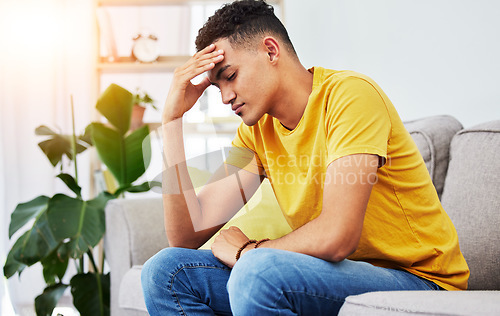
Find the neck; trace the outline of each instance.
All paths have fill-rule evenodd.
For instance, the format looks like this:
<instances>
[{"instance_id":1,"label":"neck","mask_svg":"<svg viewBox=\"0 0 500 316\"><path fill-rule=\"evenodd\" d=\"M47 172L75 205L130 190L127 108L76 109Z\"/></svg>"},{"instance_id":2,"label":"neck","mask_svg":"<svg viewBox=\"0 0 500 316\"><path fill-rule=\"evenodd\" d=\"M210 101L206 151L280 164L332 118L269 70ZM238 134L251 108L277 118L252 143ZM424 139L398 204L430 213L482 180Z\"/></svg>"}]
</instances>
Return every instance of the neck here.
<instances>
[{"instance_id":1,"label":"neck","mask_svg":"<svg viewBox=\"0 0 500 316\"><path fill-rule=\"evenodd\" d=\"M307 105L309 97L312 91L313 75L299 63L293 63L282 73L286 73L286 77L281 80L280 89L275 105L269 114L279 120L283 126L292 131L297 126L301 119Z\"/></svg>"}]
</instances>

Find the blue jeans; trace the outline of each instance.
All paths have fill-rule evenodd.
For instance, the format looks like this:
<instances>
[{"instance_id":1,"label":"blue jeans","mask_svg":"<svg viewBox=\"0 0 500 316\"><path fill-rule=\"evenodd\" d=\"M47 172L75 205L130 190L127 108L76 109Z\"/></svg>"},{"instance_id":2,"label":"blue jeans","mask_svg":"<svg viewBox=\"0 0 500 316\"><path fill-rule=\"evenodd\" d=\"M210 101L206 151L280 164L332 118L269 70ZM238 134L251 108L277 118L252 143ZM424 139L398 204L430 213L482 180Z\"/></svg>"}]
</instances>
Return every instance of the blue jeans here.
<instances>
[{"instance_id":1,"label":"blue jeans","mask_svg":"<svg viewBox=\"0 0 500 316\"><path fill-rule=\"evenodd\" d=\"M440 290L439 286L405 271L377 267L365 262L345 260L337 263L328 262L311 256L287 251L267 248L254 249L245 253L231 270L215 258L210 250L196 250L180 248L166 248L147 261L143 267L141 279L147 308L150 316L163 315L319 315L336 315L347 296L373 291L408 290Z\"/></svg>"}]
</instances>

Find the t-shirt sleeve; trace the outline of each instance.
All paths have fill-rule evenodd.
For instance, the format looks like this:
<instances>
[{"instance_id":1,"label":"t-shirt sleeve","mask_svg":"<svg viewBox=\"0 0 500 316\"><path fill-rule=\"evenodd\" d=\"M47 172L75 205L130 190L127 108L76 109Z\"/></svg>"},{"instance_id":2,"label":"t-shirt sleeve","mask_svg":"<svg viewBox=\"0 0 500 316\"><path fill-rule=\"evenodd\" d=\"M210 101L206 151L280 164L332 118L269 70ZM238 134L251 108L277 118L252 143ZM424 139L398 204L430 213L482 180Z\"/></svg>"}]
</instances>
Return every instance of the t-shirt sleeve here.
<instances>
[{"instance_id":1,"label":"t-shirt sleeve","mask_svg":"<svg viewBox=\"0 0 500 316\"><path fill-rule=\"evenodd\" d=\"M248 127L242 124L238 129L235 137L232 142L232 146L229 151L226 155L226 159L225 163L253 173L261 175L265 175L264 168L257 154L254 146L255 146L251 132Z\"/></svg>"},{"instance_id":2,"label":"t-shirt sleeve","mask_svg":"<svg viewBox=\"0 0 500 316\"><path fill-rule=\"evenodd\" d=\"M383 165L387 158L387 145L390 135L391 127L391 123L386 104L383 98L375 86L366 80L358 77L348 77L335 84L332 88L328 97L325 122L326 126L328 160L328 164L339 158L354 154L374 154L379 156L379 168Z\"/></svg>"}]
</instances>

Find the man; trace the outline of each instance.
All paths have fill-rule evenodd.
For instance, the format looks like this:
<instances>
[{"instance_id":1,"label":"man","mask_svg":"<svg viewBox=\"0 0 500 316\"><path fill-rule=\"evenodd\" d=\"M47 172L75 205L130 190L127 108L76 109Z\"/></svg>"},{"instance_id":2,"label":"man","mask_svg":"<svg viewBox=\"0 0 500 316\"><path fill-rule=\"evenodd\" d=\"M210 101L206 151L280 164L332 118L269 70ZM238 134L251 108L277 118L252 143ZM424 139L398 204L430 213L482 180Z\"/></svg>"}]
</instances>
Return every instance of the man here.
<instances>
[{"instance_id":1,"label":"man","mask_svg":"<svg viewBox=\"0 0 500 316\"><path fill-rule=\"evenodd\" d=\"M417 148L387 96L369 77L350 71L335 71L317 67L307 70L301 64L285 29L268 5L261 1L241 1L224 6L211 17L200 31L196 41L198 52L182 67L176 69L163 114L163 131L165 162L164 193L165 227L170 246L150 259L143 268L142 281L147 308L151 315L275 315L332 315L338 313L346 296L381 290L457 290L466 288L469 270L459 248L456 231L441 205L426 168ZM185 162L181 119L211 83L220 88L223 102L230 105L243 121L233 142L234 148L244 148L254 154L252 162L247 163L244 151L234 150L212 180L197 195L193 190ZM214 234L255 193L264 176L270 180L282 210L293 231L280 239L251 241L235 226L220 232L210 251L195 250ZM209 76L194 86L190 80L206 72Z\"/></svg>"}]
</instances>

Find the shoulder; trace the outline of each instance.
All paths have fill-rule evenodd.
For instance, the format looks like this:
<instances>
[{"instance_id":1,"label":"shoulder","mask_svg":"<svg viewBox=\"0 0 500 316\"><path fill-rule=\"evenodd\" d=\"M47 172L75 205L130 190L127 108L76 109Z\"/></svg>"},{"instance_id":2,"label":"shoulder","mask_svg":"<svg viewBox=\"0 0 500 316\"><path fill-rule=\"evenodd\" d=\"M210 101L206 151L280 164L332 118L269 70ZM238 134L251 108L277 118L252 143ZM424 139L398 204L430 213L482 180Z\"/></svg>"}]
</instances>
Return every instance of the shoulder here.
<instances>
[{"instance_id":1,"label":"shoulder","mask_svg":"<svg viewBox=\"0 0 500 316\"><path fill-rule=\"evenodd\" d=\"M382 122L389 123L389 106L390 102L380 87L369 77L363 74L353 71L348 70L344 71L333 71L325 69L322 87L323 100L327 126L333 126L337 122L345 122L362 121L371 122L376 118Z\"/></svg>"},{"instance_id":2,"label":"shoulder","mask_svg":"<svg viewBox=\"0 0 500 316\"><path fill-rule=\"evenodd\" d=\"M377 107L383 105L384 107L388 100L382 90L373 79L366 75L350 70L333 70L321 68L315 69L317 80L313 89L313 94L319 98L325 105L325 110L332 110L330 104L334 104L336 110L342 110L343 107L352 106L355 104L364 107L372 105Z\"/></svg>"},{"instance_id":3,"label":"shoulder","mask_svg":"<svg viewBox=\"0 0 500 316\"><path fill-rule=\"evenodd\" d=\"M315 88L318 88L322 90L344 89L355 88L363 88L361 87L371 88L375 90L379 89L373 79L368 76L355 71L349 70L337 70L327 69L319 67L315 67L315 72L318 71L318 80L315 85Z\"/></svg>"}]
</instances>

